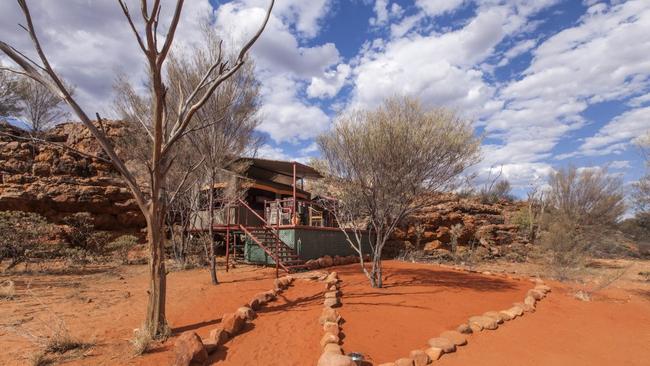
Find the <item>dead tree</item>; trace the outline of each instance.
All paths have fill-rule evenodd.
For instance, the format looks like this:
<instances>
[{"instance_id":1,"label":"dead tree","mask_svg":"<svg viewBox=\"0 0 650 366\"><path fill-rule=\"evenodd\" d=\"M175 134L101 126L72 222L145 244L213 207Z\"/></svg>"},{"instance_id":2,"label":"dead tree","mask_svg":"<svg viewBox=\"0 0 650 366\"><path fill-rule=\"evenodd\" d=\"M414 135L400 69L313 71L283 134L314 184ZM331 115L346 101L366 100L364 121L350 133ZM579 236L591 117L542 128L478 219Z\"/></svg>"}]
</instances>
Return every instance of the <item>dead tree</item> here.
<instances>
[{"instance_id":1,"label":"dead tree","mask_svg":"<svg viewBox=\"0 0 650 366\"><path fill-rule=\"evenodd\" d=\"M40 83L65 101L77 117L96 139L130 189L146 220L147 226L147 237L150 257L149 266L150 273L149 296L145 323L145 327L152 337L157 338L165 336L168 330L165 314L166 279L164 259L164 222L167 210L164 195L171 194L172 199L178 191L170 192L166 190L166 176L174 160L173 150L177 142L187 135L189 126L194 116L205 104L221 84L236 73L245 63L247 53L263 31L269 19L274 0L272 0L261 26L249 41L243 46L234 62L228 63L221 55L213 60L210 67L188 94L184 96L178 106L168 103L167 93L168 87L164 82L164 67L171 49L184 4L184 0L177 0L164 40L159 40L158 32L161 10L161 0L153 0L150 6L146 0L142 0L140 12L144 25L144 31L140 30L124 0L118 0L120 6L140 48L146 59L148 78L150 82L148 103L149 119L140 121L151 143L151 150L148 162L148 184L145 189L139 185L133 172L118 155L113 145L101 128L101 120L98 115L99 123L94 123L72 95L69 89L52 66L38 37L26 0L17 0L26 21L21 27L29 34L38 57L38 62L6 43L0 40L0 50L20 68L2 68L27 77Z\"/></svg>"},{"instance_id":2,"label":"dead tree","mask_svg":"<svg viewBox=\"0 0 650 366\"><path fill-rule=\"evenodd\" d=\"M325 195L334 199L336 203L333 207L336 218L342 228L351 227L358 231L364 222L369 232L372 266L369 272L364 269L373 287L382 287L382 275L381 258L384 246L399 222L426 203L425 196L452 187L462 172L477 160L480 142L474 135L471 124L445 109L425 110L418 101L410 98L394 98L386 101L378 109L353 112L339 117L331 132L319 137L318 142L323 158L319 168L324 176ZM356 234L351 244L361 254L364 245L360 240L365 236Z\"/></svg>"}]
</instances>

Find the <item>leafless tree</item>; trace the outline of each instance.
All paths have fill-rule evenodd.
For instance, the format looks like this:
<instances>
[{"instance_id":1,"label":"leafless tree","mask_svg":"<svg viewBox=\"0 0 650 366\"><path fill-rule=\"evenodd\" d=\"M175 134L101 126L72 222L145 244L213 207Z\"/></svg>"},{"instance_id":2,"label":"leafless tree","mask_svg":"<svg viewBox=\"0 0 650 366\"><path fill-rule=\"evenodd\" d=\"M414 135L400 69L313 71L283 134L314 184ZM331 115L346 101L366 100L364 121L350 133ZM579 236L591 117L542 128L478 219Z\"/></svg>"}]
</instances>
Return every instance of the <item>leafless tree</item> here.
<instances>
[{"instance_id":1,"label":"leafless tree","mask_svg":"<svg viewBox=\"0 0 650 366\"><path fill-rule=\"evenodd\" d=\"M139 185L133 173L118 155L113 145L102 129L101 119L95 124L77 102L64 82L53 68L38 37L26 0L17 0L25 19L25 25L20 26L29 34L38 57L38 62L1 40L0 50L16 64L19 68L3 68L30 78L40 83L66 102L72 111L91 132L110 159L116 170L121 174L132 193L147 222L147 234L150 256L150 271L149 296L145 327L154 339L165 336L168 330L165 314L166 278L164 259L164 222L167 211L165 196L171 193L172 200L178 190L167 192L166 176L174 160L173 153L176 143L187 135L189 126L194 116L205 104L221 84L236 73L245 63L247 53L263 31L268 21L274 1L272 0L264 20L257 32L242 48L234 62L230 62L220 55L213 60L208 70L178 105L169 104L167 96L168 87L164 81L165 62L171 49L184 4L184 0L177 0L164 40L158 38L161 9L161 0L155 0L150 3L142 0L140 9L144 30L139 29L139 23L135 21L125 1L117 0L140 48L146 58L149 86L147 101L148 119L139 121L151 143L151 150L148 162L149 185L144 189Z\"/></svg>"},{"instance_id":2,"label":"leafless tree","mask_svg":"<svg viewBox=\"0 0 650 366\"><path fill-rule=\"evenodd\" d=\"M31 125L33 131L38 133L50 128L53 124L66 118L69 114L64 108L67 103L57 95L52 93L48 88L38 82L28 78L21 79L19 90L20 98L20 104L22 107L21 117ZM67 89L73 94L72 88L68 86Z\"/></svg>"},{"instance_id":3,"label":"leafless tree","mask_svg":"<svg viewBox=\"0 0 650 366\"><path fill-rule=\"evenodd\" d=\"M539 234L540 226L539 221L544 214L545 206L545 192L539 185L532 185L527 193L527 201L526 214L527 218L526 222L528 227L528 238L531 243L534 243Z\"/></svg>"},{"instance_id":4,"label":"leafless tree","mask_svg":"<svg viewBox=\"0 0 650 366\"><path fill-rule=\"evenodd\" d=\"M237 74L225 81L215 93L195 115L194 126L188 136L198 155L205 159L201 167L205 178L197 183L208 187L208 225L210 276L213 284L218 284L214 243L215 235L213 229L215 213L215 185L224 174L224 169L229 166L252 145L256 144L257 140L254 136L254 130L259 124L257 113L259 106L259 86L254 74L254 65L250 62L240 68ZM182 52L194 55L191 59L172 56L168 68L168 74L176 87L171 89L170 99L175 100L188 93L211 65L211 60L220 56L222 43L212 27L204 25L203 30L204 39ZM221 194L219 198L222 204L227 197ZM231 63L236 59L231 56Z\"/></svg>"},{"instance_id":5,"label":"leafless tree","mask_svg":"<svg viewBox=\"0 0 650 366\"><path fill-rule=\"evenodd\" d=\"M6 71L1 70L1 63L0 66L0 116L10 116L17 115L21 110L19 102L20 98L19 91L19 82L18 77Z\"/></svg>"},{"instance_id":6,"label":"leafless tree","mask_svg":"<svg viewBox=\"0 0 650 366\"><path fill-rule=\"evenodd\" d=\"M331 132L319 137L318 142L324 161L318 166L325 177L326 195L334 199L333 211L342 228L349 227L358 228L365 223L370 235L369 244L361 244L363 235L348 236L348 242L361 254L364 245L369 245L372 258L372 267L369 272L362 266L373 287L382 287L381 255L385 244L399 222L426 203L424 198L433 193L448 189L455 185L460 174L478 159L480 140L474 136L471 124L445 109L424 109L416 99L405 97L388 99L379 107L373 110L360 110L339 116Z\"/></svg>"}]
</instances>

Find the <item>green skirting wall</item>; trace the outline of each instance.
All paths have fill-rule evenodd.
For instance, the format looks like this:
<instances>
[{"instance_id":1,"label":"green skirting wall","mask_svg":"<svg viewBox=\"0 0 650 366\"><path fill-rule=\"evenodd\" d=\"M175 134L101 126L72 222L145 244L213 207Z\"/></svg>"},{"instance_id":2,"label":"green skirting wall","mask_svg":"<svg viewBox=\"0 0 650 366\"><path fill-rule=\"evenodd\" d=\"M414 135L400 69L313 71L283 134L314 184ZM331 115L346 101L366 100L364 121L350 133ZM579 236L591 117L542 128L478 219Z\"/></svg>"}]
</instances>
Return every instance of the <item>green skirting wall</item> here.
<instances>
[{"instance_id":1,"label":"green skirting wall","mask_svg":"<svg viewBox=\"0 0 650 366\"><path fill-rule=\"evenodd\" d=\"M280 229L279 234L280 238L288 245L296 250L300 258L304 260L314 259L327 255L333 256L337 255L342 256L357 255L357 252L351 248L345 237L344 233L339 230L323 230L308 228L291 228L289 229ZM248 261L256 263L274 264L274 261L256 244L251 239L247 238L245 246L245 256ZM369 253L369 246L365 244L363 249L364 253ZM362 240L366 244L368 239L366 234Z\"/></svg>"}]
</instances>

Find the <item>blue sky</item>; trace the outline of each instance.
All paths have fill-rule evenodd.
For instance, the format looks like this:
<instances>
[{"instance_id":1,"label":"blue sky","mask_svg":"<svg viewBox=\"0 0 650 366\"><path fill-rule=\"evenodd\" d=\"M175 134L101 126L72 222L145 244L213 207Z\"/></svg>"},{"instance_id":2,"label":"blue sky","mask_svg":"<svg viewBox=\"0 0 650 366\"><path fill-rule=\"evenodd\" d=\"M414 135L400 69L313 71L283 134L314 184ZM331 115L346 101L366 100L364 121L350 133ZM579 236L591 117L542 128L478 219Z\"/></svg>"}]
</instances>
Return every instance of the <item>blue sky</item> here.
<instances>
[{"instance_id":1,"label":"blue sky","mask_svg":"<svg viewBox=\"0 0 650 366\"><path fill-rule=\"evenodd\" d=\"M261 124L259 130L267 139L259 154L271 158L305 160L318 154L313 139L330 128L337 113L356 108L372 108L394 94L417 95L425 105L449 107L474 122L477 133L484 136L482 163L472 169L484 176L500 170L522 193L530 183L542 183L552 168L572 164L581 167L609 167L610 173L621 174L628 183L640 178L645 166L633 143L650 128L650 1L542 0L415 0L411 1L371 0L278 0L266 32L251 51L262 87ZM70 1L64 11L51 1L31 1L36 24L41 24L46 47L59 70L76 86L85 109L111 115L112 79L118 70L135 80L142 79L142 58L114 1ZM209 15L233 49L251 34L262 19L267 0L207 1L187 1L177 38L179 45L198 37L198 19ZM0 33L22 49L30 47L14 21L19 17L16 5L9 1L0 3ZM164 2L163 13L171 11L170 2Z\"/></svg>"}]
</instances>

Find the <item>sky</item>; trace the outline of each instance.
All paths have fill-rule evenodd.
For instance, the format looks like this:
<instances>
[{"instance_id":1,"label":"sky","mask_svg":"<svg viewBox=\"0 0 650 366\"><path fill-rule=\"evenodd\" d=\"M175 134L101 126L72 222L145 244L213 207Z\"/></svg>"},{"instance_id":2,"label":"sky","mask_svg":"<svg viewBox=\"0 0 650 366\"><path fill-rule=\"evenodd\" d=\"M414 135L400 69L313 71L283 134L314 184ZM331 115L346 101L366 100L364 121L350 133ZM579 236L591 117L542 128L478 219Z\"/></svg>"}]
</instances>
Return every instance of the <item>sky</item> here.
<instances>
[{"instance_id":1,"label":"sky","mask_svg":"<svg viewBox=\"0 0 650 366\"><path fill-rule=\"evenodd\" d=\"M259 156L277 159L305 161L319 153L314 138L330 129L337 115L353 109L377 107L385 98L403 94L418 97L425 106L450 108L474 123L477 134L483 137L481 162L471 169L484 179L500 172L520 195L532 184L542 184L552 169L565 166L608 168L609 173L620 175L628 185L644 173L644 162L634 144L650 127L650 0L600 2L595 0L423 0L403 1L381 0L277 0L268 27L251 51L261 85L260 134L267 138ZM115 75L122 72L133 81L143 81L144 59L115 0L29 1L37 30L54 66L76 89L77 96L89 115L111 116ZM234 50L256 31L264 15L268 0L187 0L175 42L181 45L200 37L200 20L209 18L227 41L227 47ZM30 42L17 23L22 19L17 4L8 0L0 2L0 38L30 54ZM163 19L168 19L174 2L163 1Z\"/></svg>"}]
</instances>

